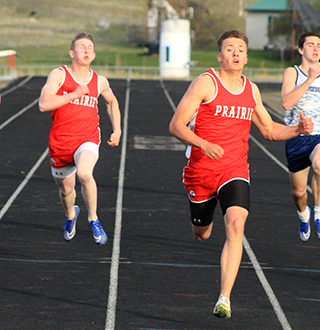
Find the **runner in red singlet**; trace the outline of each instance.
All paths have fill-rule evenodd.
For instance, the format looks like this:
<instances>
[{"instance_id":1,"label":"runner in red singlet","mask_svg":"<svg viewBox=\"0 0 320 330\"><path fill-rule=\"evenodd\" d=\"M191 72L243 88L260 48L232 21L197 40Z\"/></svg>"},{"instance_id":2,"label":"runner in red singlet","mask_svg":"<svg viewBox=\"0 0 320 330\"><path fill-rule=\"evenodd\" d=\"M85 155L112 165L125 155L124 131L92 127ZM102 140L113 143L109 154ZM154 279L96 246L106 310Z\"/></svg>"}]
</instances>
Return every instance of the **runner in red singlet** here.
<instances>
[{"instance_id":1,"label":"runner in red singlet","mask_svg":"<svg viewBox=\"0 0 320 330\"><path fill-rule=\"evenodd\" d=\"M118 102L110 87L108 80L104 77L98 75L89 68L95 57L93 35L84 32L77 34L72 41L69 53L73 63L69 68L65 66L55 69L51 72L41 92L39 103L39 108L41 112L50 111L53 123L49 136L49 150L52 174L59 188L60 199L65 212L66 218L64 229L64 240L69 241L74 237L76 230L76 223L80 210L75 204L76 194L75 187L77 175L81 185L82 194L88 213L88 220L96 243L100 245L107 243L107 236L97 216L97 187L92 173L99 157L100 135L98 108L98 98L100 94L107 103L107 110L113 129L108 143L110 147L118 146L121 135L121 118Z\"/></svg>"},{"instance_id":2,"label":"runner in red singlet","mask_svg":"<svg viewBox=\"0 0 320 330\"><path fill-rule=\"evenodd\" d=\"M221 257L221 289L219 298L213 310L215 316L226 318L231 317L230 296L240 265L243 247L242 242L245 224L250 208L249 170L247 161L248 143L251 121L256 125L263 137L269 140L285 140L303 134L308 134L312 132L313 124L309 118L304 118L302 113L298 125L289 127L273 122L263 105L258 87L243 76L242 71L247 61L248 39L244 34L238 31L233 30L224 32L218 39L218 52L217 57L221 67L216 73L212 68L193 81L180 102L170 124L170 133L189 146L187 150L188 161L183 172L183 181L188 193L192 226L193 232L196 239L200 241L210 238L214 212L218 199L223 213L226 230L226 238Z\"/></svg>"}]
</instances>

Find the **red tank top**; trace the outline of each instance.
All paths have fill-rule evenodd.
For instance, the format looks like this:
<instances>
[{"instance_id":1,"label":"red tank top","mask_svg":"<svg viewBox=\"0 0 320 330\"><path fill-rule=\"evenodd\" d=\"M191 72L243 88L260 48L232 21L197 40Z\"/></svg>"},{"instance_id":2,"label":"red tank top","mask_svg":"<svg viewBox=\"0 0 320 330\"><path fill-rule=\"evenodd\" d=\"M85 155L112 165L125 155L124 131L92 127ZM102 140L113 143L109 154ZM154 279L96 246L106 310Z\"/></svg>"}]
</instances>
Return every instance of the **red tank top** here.
<instances>
[{"instance_id":1,"label":"red tank top","mask_svg":"<svg viewBox=\"0 0 320 330\"><path fill-rule=\"evenodd\" d=\"M93 142L99 145L100 141L100 134L98 108L98 99L99 93L98 80L98 75L91 70L91 76L86 84L90 90L89 95L84 95L80 98L73 101L51 112L51 117L53 122L49 137L49 145L51 149L59 150L59 153L64 154L85 142ZM66 66L59 68L64 71L64 79L56 95L62 95L70 93L74 91L80 83L76 81L76 80Z\"/></svg>"},{"instance_id":2,"label":"red tank top","mask_svg":"<svg viewBox=\"0 0 320 330\"><path fill-rule=\"evenodd\" d=\"M203 168L221 171L227 167L240 166L247 163L248 142L250 131L252 114L256 105L252 83L242 75L243 83L243 87L242 91L238 93L234 93L228 90L212 68L203 74L207 74L213 79L216 89L216 93L212 100L201 104L198 109L198 113L195 119L194 126L194 133L205 140L221 146L224 150L224 154L220 159L214 160L209 159L204 153L202 149L191 147L190 160L197 166Z\"/></svg>"}]
</instances>

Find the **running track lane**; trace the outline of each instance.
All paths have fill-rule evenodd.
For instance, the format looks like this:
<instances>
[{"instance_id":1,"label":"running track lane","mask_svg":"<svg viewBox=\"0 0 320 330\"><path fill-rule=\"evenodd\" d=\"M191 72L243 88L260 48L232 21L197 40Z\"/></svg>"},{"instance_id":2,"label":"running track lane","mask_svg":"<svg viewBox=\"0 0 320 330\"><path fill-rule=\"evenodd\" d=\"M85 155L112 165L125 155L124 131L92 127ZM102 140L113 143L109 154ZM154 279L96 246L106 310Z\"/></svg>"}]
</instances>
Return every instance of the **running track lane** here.
<instances>
[{"instance_id":1,"label":"running track lane","mask_svg":"<svg viewBox=\"0 0 320 330\"><path fill-rule=\"evenodd\" d=\"M211 239L203 244L192 241L188 220L188 213L185 193L180 182L181 170L185 160L177 145L171 140L167 132L167 125L172 115L172 106L164 90L177 104L187 85L183 82L165 82L164 87L158 82L131 81L128 117L128 137L123 192L121 247L115 320L115 329L257 329L287 329L279 317L279 306L293 329L315 329L318 298L315 294L319 270L315 259L309 255L320 253L315 235L304 245L298 239L295 216L288 193L287 174L254 142L250 142L250 155L252 190L252 209L246 229L246 237L261 269L253 269L252 262L245 253L232 298L233 314L231 321L212 318L211 311L219 290L219 260L223 236L223 226L218 212L215 221L215 230ZM120 154L119 150L103 149L96 171L97 182L100 187L99 210L108 221L110 242L102 250L93 245L85 221L80 222L76 240L71 246L62 241L56 217L61 212L46 162L40 167L5 215L1 223L1 257L2 299L3 313L0 320L5 329L18 329L43 329L67 329L72 327L82 329L103 329L106 309L106 281L114 244L112 218L116 218L115 206L119 192ZM4 156L10 158L10 166L5 166L2 172L11 192L27 171L22 165L42 154L36 147L38 143L47 143L42 134L48 127L48 117L39 115L36 109L23 115L24 121L8 125L16 134L2 129L0 137L10 135L10 141L3 139ZM253 129L252 136L283 163L283 144L265 142ZM39 134L31 134L34 138L24 153L11 147L21 145L21 139L29 141L25 136L34 122L42 127ZM263 273L280 305L275 309L255 273ZM126 81L110 81L124 109ZM157 149L150 150L150 138L158 136ZM108 133L107 119L101 115L101 119ZM170 143L170 150L161 150L164 144ZM1 195L8 197L1 184ZM6 101L0 106L6 113ZM140 140L139 149L134 146Z\"/></svg>"}]
</instances>

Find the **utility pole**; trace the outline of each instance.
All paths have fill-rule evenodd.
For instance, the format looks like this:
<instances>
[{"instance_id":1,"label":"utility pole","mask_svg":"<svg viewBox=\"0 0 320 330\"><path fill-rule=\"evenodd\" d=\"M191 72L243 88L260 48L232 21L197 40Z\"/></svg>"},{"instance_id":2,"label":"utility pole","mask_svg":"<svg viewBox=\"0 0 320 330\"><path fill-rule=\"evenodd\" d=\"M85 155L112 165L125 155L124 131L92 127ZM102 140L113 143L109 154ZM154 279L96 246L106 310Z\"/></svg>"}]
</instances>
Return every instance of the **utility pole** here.
<instances>
[{"instance_id":1,"label":"utility pole","mask_svg":"<svg viewBox=\"0 0 320 330\"><path fill-rule=\"evenodd\" d=\"M296 39L296 23L297 13L295 9L293 9L292 14L292 25L291 42L291 60L294 60L295 41Z\"/></svg>"}]
</instances>

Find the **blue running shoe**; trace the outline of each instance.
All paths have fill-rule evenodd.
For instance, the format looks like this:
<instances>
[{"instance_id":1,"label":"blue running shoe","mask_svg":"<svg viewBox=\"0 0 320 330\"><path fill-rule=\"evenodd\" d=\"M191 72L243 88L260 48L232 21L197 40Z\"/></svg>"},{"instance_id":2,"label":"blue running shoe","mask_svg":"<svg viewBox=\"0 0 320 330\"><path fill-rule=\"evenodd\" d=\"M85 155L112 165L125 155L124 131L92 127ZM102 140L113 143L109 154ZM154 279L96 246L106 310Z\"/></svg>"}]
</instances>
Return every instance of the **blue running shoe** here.
<instances>
[{"instance_id":1,"label":"blue running shoe","mask_svg":"<svg viewBox=\"0 0 320 330\"><path fill-rule=\"evenodd\" d=\"M99 220L95 220L97 221L91 221L89 224L92 230L93 236L96 243L100 245L104 245L106 243L108 239L106 234Z\"/></svg>"},{"instance_id":2,"label":"blue running shoe","mask_svg":"<svg viewBox=\"0 0 320 330\"><path fill-rule=\"evenodd\" d=\"M64 229L64 238L66 241L70 241L75 235L76 231L76 224L77 218L80 212L80 208L79 207L75 205L74 207L75 211L75 216L74 218L70 220L66 219L63 229Z\"/></svg>"},{"instance_id":3,"label":"blue running shoe","mask_svg":"<svg viewBox=\"0 0 320 330\"><path fill-rule=\"evenodd\" d=\"M310 226L310 216L311 210L308 206L309 216L308 222L304 222L299 219L299 235L301 240L303 241L307 241L309 239L311 231Z\"/></svg>"},{"instance_id":4,"label":"blue running shoe","mask_svg":"<svg viewBox=\"0 0 320 330\"><path fill-rule=\"evenodd\" d=\"M315 224L317 232L318 237L320 240L320 219L316 219L315 222Z\"/></svg>"}]
</instances>

